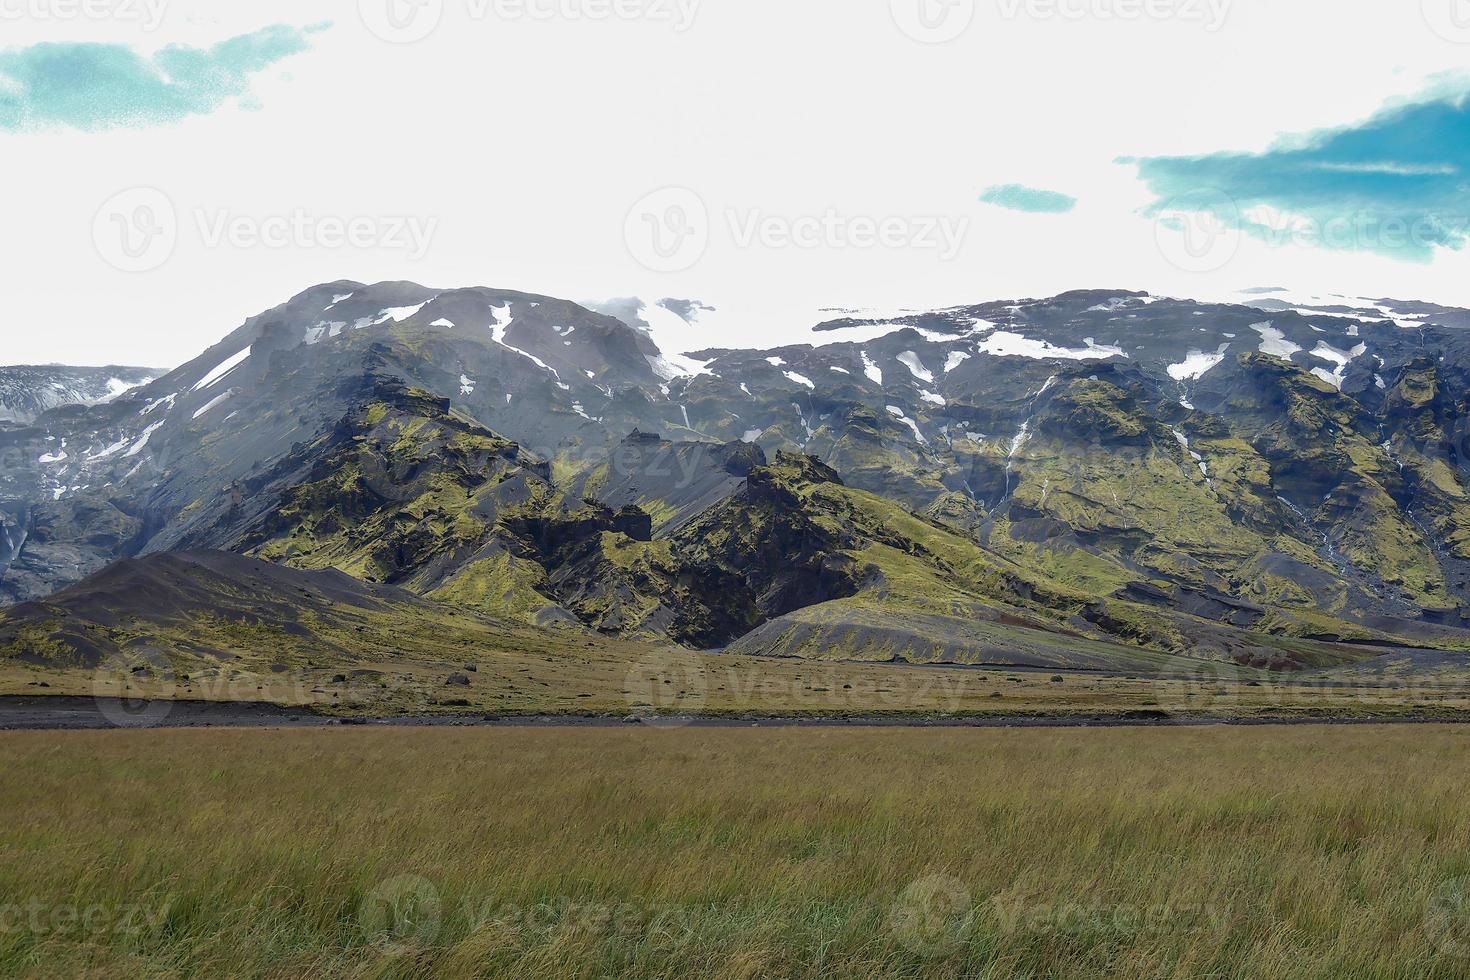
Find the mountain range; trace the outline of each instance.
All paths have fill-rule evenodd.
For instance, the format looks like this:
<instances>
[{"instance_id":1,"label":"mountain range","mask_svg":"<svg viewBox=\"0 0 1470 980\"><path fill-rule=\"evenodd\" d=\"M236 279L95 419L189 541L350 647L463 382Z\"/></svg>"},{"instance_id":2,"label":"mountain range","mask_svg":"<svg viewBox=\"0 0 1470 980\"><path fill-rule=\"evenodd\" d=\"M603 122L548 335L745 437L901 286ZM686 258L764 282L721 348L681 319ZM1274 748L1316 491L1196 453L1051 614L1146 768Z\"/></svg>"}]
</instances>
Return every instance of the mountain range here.
<instances>
[{"instance_id":1,"label":"mountain range","mask_svg":"<svg viewBox=\"0 0 1470 980\"><path fill-rule=\"evenodd\" d=\"M653 337L670 324L689 326L713 311L690 300L577 302L501 289L337 282L313 287L247 322L194 360L171 371L0 368L0 606L0 654L33 663L92 662L132 643L164 643L206 660L235 653L222 632L180 630L179 582L190 581L186 620L283 628L312 656L349 652L362 618L448 630L643 640L756 656L919 663L1006 664L1148 671L1189 659L1283 670L1351 665L1417 651L1470 652L1469 311L1390 299L1304 298L1270 288L1223 304L1107 289L886 316L850 312L814 326L802 343L771 349L662 350ZM240 598L250 580L270 586L255 612Z\"/></svg>"},{"instance_id":2,"label":"mountain range","mask_svg":"<svg viewBox=\"0 0 1470 980\"><path fill-rule=\"evenodd\" d=\"M75 368L52 365L0 367L0 422L27 424L33 422L46 411L67 405L95 405L109 401L166 373L162 370L132 367Z\"/></svg>"}]
</instances>

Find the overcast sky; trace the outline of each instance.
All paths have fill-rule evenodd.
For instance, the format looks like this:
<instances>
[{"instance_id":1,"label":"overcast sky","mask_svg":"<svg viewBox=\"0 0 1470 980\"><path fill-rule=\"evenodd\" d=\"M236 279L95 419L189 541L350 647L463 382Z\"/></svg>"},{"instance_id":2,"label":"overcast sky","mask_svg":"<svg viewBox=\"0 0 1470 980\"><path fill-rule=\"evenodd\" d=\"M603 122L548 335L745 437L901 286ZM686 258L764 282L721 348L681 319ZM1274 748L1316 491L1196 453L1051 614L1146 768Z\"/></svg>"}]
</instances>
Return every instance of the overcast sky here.
<instances>
[{"instance_id":1,"label":"overcast sky","mask_svg":"<svg viewBox=\"0 0 1470 980\"><path fill-rule=\"evenodd\" d=\"M1467 195L1464 77L1451 74L1470 57L1470 5L1461 0L1401 0L1346 6L1338 0L372 0L359 2L170 0L63 0L0 0L0 159L5 160L0 269L1 362L178 364L251 316L320 281L408 279L434 286L494 285L585 300L622 296L695 298L720 309L697 345L773 346L827 309L931 308L1092 286L1216 299L1255 285L1470 304L1463 226L1453 213Z\"/></svg>"}]
</instances>

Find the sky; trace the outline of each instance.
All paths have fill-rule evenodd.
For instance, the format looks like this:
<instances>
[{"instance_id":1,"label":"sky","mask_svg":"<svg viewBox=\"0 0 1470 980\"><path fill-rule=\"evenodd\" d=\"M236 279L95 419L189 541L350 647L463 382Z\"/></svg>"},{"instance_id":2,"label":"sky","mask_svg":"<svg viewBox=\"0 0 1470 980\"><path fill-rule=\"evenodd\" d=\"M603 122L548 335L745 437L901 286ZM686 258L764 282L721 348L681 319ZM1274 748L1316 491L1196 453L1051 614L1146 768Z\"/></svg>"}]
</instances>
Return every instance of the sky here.
<instances>
[{"instance_id":1,"label":"sky","mask_svg":"<svg viewBox=\"0 0 1470 980\"><path fill-rule=\"evenodd\" d=\"M777 346L843 310L882 314L1092 288L1142 289L1164 295L1226 300L1253 286L1469 305L1470 151L1470 0L1401 0L1344 7L1333 0L500 0L0 0L0 149L4 178L0 263L0 363L177 365L252 316L321 281L409 279L435 287L490 285L583 300L678 297L710 306L683 346Z\"/></svg>"}]
</instances>

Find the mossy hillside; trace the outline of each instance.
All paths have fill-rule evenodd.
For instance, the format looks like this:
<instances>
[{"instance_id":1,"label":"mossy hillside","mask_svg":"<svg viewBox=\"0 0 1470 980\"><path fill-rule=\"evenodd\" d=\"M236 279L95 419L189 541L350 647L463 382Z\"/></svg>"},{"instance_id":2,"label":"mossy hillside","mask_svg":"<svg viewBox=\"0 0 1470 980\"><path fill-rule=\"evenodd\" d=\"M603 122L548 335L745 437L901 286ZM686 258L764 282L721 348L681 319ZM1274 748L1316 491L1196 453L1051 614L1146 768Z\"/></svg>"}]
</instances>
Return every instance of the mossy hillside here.
<instances>
[{"instance_id":1,"label":"mossy hillside","mask_svg":"<svg viewBox=\"0 0 1470 980\"><path fill-rule=\"evenodd\" d=\"M1332 613L1344 611L1350 602L1349 590L1341 582L1331 583L1334 572L1320 567L1317 554L1294 540L1283 536L1274 540L1272 551L1257 555L1241 566L1231 578L1231 592L1245 599L1269 606L1303 609L1319 608ZM1324 578L1329 587L1323 590Z\"/></svg>"},{"instance_id":2,"label":"mossy hillside","mask_svg":"<svg viewBox=\"0 0 1470 980\"><path fill-rule=\"evenodd\" d=\"M988 619L1015 627L1066 632L1095 640L1110 639L1162 651L1188 653L1199 647L1195 637L1210 630L1205 623L1136 604L1097 596L1058 582L983 549L974 542L919 518L885 497L844 486L816 462L782 454L758 481L769 485L809 520L812 533L824 535L826 550L837 549L850 564L849 581L856 589L833 610L864 608L876 614L903 613L964 621ZM756 552L748 552L739 564L755 580L781 579L776 567L761 563ZM836 657L844 649L840 630L822 639ZM1217 645L1224 657L1251 646L1250 640ZM760 521L746 519L731 526L760 525Z\"/></svg>"},{"instance_id":3,"label":"mossy hillside","mask_svg":"<svg viewBox=\"0 0 1470 980\"><path fill-rule=\"evenodd\" d=\"M514 444L449 411L446 402L411 389L387 391L387 398L367 403L301 455L317 460L307 481L285 491L280 506L243 537L248 553L301 568L336 567L365 580L401 584L421 590L435 585L463 559L485 544L498 517L505 513L545 508L558 499L541 466Z\"/></svg>"},{"instance_id":4,"label":"mossy hillside","mask_svg":"<svg viewBox=\"0 0 1470 980\"><path fill-rule=\"evenodd\" d=\"M559 564L551 576L551 586L578 618L605 634L631 636L677 636L682 639L699 633L698 627L685 621L700 616L687 610L699 602L686 593L680 594L678 583L680 567L667 542L639 541L622 532L606 529L599 532L582 555Z\"/></svg>"},{"instance_id":5,"label":"mossy hillside","mask_svg":"<svg viewBox=\"0 0 1470 980\"><path fill-rule=\"evenodd\" d=\"M967 537L974 536L985 522L987 514L982 504L968 494L958 491L947 491L917 513L925 520L942 526L957 534Z\"/></svg>"},{"instance_id":6,"label":"mossy hillside","mask_svg":"<svg viewBox=\"0 0 1470 980\"><path fill-rule=\"evenodd\" d=\"M815 485L838 478L833 470L809 457L779 452L771 465L752 469L742 490L681 528L669 540L692 581L700 582L712 604L724 610L729 622L745 628L726 637L727 642L764 620L813 603L854 594L858 590L857 570L845 552L860 545L852 529L830 514L809 505Z\"/></svg>"},{"instance_id":7,"label":"mossy hillside","mask_svg":"<svg viewBox=\"0 0 1470 980\"><path fill-rule=\"evenodd\" d=\"M1422 358L1406 369L1386 397L1385 412L1395 422L1393 435L1383 445L1390 460L1397 465L1406 485L1405 498L1411 501L1410 509L1454 561L1470 561L1470 495L1458 468L1459 454L1449 426L1458 426L1470 412L1466 399L1450 400L1447 388L1441 384L1435 363Z\"/></svg>"},{"instance_id":8,"label":"mossy hillside","mask_svg":"<svg viewBox=\"0 0 1470 980\"><path fill-rule=\"evenodd\" d=\"M449 578L447 582L429 593L430 597L444 603L514 622L542 624L562 619L547 572L543 566L534 560L518 557L496 542L488 548L489 554L471 560Z\"/></svg>"},{"instance_id":9,"label":"mossy hillside","mask_svg":"<svg viewBox=\"0 0 1470 980\"><path fill-rule=\"evenodd\" d=\"M44 672L84 669L81 679L105 685L82 693L123 693L122 686L133 685L139 697L310 702L343 708L409 697L402 707L429 707L449 673L477 663L484 670L502 669L540 657L578 655L589 640L582 631L532 629L421 599L401 590L365 585L333 572L302 572L219 552L161 555L114 566L101 576L57 595L54 606L22 605L0 614L0 662Z\"/></svg>"},{"instance_id":10,"label":"mossy hillside","mask_svg":"<svg viewBox=\"0 0 1470 980\"><path fill-rule=\"evenodd\" d=\"M844 405L830 413L810 437L791 449L822 458L843 475L845 483L901 501L913 509L921 509L949 490L945 480L953 468L924 446L915 444L911 429L882 408L853 403Z\"/></svg>"},{"instance_id":11,"label":"mossy hillside","mask_svg":"<svg viewBox=\"0 0 1470 980\"><path fill-rule=\"evenodd\" d=\"M914 608L946 615L967 602L1036 618L1027 624L1045 629L1066 621L1083 634L1186 656L1220 657L1281 667L1333 659L1333 655L1295 645L1296 639L1335 635L1351 641L1394 642L1393 636L1323 616L1311 620L1282 610L1251 626L1255 637L1196 617L1115 597L1128 585L1146 578L1137 565L1080 548L1039 546L1011 532L1004 518L993 521L988 550L971 539L909 513L891 500L823 478L813 479L787 456L772 468L793 500L823 518L816 524L833 532L862 570L860 591L844 602L888 609ZM1268 539L1241 531L1242 546L1213 570L1205 569L1188 553L1157 546L1149 553L1166 573L1163 584L1197 581L1226 593L1240 593L1243 581L1275 582L1263 599L1288 599L1309 611L1319 593L1296 588L1297 579L1267 571L1293 561L1310 572L1307 578L1320 589L1337 586L1327 567L1306 545L1278 534ZM1166 473L1161 494L1171 492L1189 471L1200 472L1170 433L1168 444L1149 443L1143 451L1155 460L1143 474ZM1269 634L1277 634L1289 645L1275 648ZM1337 587L1340 608L1347 607L1345 590ZM1001 552L996 541L1008 541L1010 552ZM1194 536L1191 545L1208 544Z\"/></svg>"},{"instance_id":12,"label":"mossy hillside","mask_svg":"<svg viewBox=\"0 0 1470 980\"><path fill-rule=\"evenodd\" d=\"M1265 539L1236 516L1242 508L1254 509L1262 468L1249 463L1249 450L1237 451L1218 472L1209 443L1198 445L1141 412L1127 392L1104 381L1067 381L1010 454L1007 521L992 526L988 545L1051 575L1086 569L1085 588L1092 590L1146 577L1148 570L1200 586L1223 587L1226 577L1268 546ZM1080 542L1097 561L1069 557L1064 569L1048 554L1077 552ZM1055 549L1047 542L1058 539L1063 543ZM1255 524L1268 524L1263 515Z\"/></svg>"},{"instance_id":13,"label":"mossy hillside","mask_svg":"<svg viewBox=\"0 0 1470 980\"><path fill-rule=\"evenodd\" d=\"M1113 594L1141 577L1117 558L1109 558L1081 546L1075 537L1064 539L1059 536L1034 541L1014 528L1009 518L998 518L991 524L986 543L989 549L1019 566L1060 582L1064 582L1090 595L1100 597Z\"/></svg>"},{"instance_id":14,"label":"mossy hillside","mask_svg":"<svg viewBox=\"0 0 1470 980\"><path fill-rule=\"evenodd\" d=\"M1063 669L1109 669L1144 672L1184 671L1190 662L1164 654L1118 646L1059 629L1041 630L1007 621L982 605L954 609L950 614L909 606L875 607L856 596L802 609L766 624L731 646L730 654L883 663L895 661L919 665L957 664L974 665L996 664Z\"/></svg>"},{"instance_id":15,"label":"mossy hillside","mask_svg":"<svg viewBox=\"0 0 1470 980\"><path fill-rule=\"evenodd\" d=\"M1399 504L1406 491L1399 465L1380 444L1378 429L1355 402L1319 378L1286 361L1253 352L1239 359L1249 381L1235 388L1224 407L1232 425L1270 467L1270 485L1283 503L1282 531L1313 549L1319 559L1352 581L1362 595L1370 598L1386 584L1391 600L1405 606L1413 604L1442 610L1448 602L1444 573L1425 534L1408 520Z\"/></svg>"},{"instance_id":16,"label":"mossy hillside","mask_svg":"<svg viewBox=\"0 0 1470 980\"><path fill-rule=\"evenodd\" d=\"M1014 466L1015 486L1010 511L1014 518L1026 514L1046 515L1060 521L1085 540L1095 543L1096 552L1148 568L1181 554L1190 555L1206 569L1223 575L1262 549L1263 539L1231 520L1226 504L1215 492L1205 476L1169 433L1163 432L1133 453L1121 453L1099 446L1080 445L1040 436L1022 451Z\"/></svg>"},{"instance_id":17,"label":"mossy hillside","mask_svg":"<svg viewBox=\"0 0 1470 980\"><path fill-rule=\"evenodd\" d=\"M651 531L650 516L634 507L615 512L596 503L568 497L548 480L550 468L427 393L385 382L338 426L279 467L284 475L299 471L298 459L311 461L306 478L283 489L279 504L240 535L240 546L250 554L299 568L337 568L365 581L395 584L465 609L530 624L583 622L602 632L617 635L666 635L692 642L729 638L710 623L715 618L664 546L643 546Z\"/></svg>"},{"instance_id":18,"label":"mossy hillside","mask_svg":"<svg viewBox=\"0 0 1470 980\"><path fill-rule=\"evenodd\" d=\"M430 596L442 602L505 615L524 622L582 624L609 636L641 636L667 638L696 647L721 644L755 623L745 620L727 623L722 608L726 601L719 582L686 564L665 541L652 541L650 516L631 506L616 512L588 501L574 507L564 501L555 507L504 516L495 526L490 546L473 556Z\"/></svg>"}]
</instances>

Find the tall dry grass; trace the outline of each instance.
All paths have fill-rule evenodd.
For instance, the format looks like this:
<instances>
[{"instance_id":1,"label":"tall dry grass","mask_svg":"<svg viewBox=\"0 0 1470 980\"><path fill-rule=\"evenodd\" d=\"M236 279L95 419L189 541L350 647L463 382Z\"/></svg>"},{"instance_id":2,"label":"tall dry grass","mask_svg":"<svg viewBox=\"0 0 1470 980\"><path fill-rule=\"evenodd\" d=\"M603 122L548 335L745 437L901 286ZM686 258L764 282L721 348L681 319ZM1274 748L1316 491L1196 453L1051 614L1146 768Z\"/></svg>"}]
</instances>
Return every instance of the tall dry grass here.
<instances>
[{"instance_id":1,"label":"tall dry grass","mask_svg":"<svg viewBox=\"0 0 1470 980\"><path fill-rule=\"evenodd\" d=\"M8 734L0 738L0 973L31 976L982 977L1467 977L1470 964L1470 730L1436 727L1162 730L323 730Z\"/></svg>"}]
</instances>

